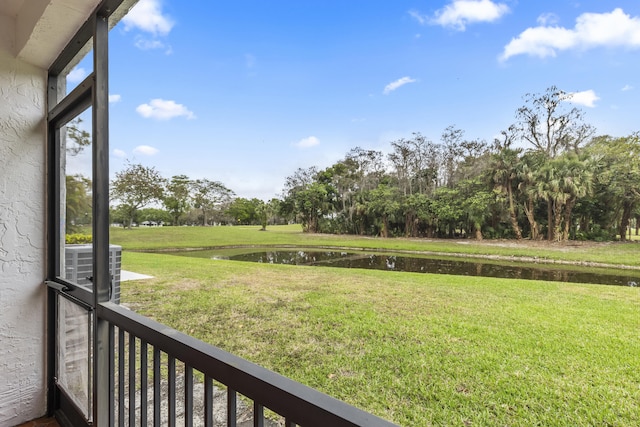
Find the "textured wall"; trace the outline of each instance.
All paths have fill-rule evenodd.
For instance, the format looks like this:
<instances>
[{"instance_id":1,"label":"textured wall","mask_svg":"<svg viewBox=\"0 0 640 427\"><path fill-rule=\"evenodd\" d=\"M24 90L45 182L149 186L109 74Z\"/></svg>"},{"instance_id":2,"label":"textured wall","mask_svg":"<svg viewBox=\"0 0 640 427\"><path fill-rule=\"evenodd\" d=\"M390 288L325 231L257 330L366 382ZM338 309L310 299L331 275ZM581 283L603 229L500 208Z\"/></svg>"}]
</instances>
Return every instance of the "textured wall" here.
<instances>
[{"instance_id":1,"label":"textured wall","mask_svg":"<svg viewBox=\"0 0 640 427\"><path fill-rule=\"evenodd\" d=\"M43 415L46 410L45 402L46 390L45 372L46 326L45 319L46 295L43 283L45 267L45 114L46 72L13 58L7 51L7 45L0 44L0 426L11 426Z\"/></svg>"}]
</instances>

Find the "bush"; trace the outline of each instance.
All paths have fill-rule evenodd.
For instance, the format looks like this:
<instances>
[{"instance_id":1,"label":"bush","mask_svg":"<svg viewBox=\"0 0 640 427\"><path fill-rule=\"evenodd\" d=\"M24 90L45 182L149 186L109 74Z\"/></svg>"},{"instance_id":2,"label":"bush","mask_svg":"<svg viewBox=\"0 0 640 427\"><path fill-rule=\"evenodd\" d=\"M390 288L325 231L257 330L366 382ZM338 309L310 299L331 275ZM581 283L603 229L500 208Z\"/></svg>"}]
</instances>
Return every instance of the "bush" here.
<instances>
[{"instance_id":1,"label":"bush","mask_svg":"<svg viewBox=\"0 0 640 427\"><path fill-rule=\"evenodd\" d=\"M93 235L76 233L77 234L67 234L65 237L65 243L68 244L83 244L92 243L92 236Z\"/></svg>"},{"instance_id":2,"label":"bush","mask_svg":"<svg viewBox=\"0 0 640 427\"><path fill-rule=\"evenodd\" d=\"M575 239L582 241L587 240L591 241L600 242L611 241L615 239L615 234L608 230L604 229L598 224L594 224L589 231L577 231L575 235Z\"/></svg>"}]
</instances>

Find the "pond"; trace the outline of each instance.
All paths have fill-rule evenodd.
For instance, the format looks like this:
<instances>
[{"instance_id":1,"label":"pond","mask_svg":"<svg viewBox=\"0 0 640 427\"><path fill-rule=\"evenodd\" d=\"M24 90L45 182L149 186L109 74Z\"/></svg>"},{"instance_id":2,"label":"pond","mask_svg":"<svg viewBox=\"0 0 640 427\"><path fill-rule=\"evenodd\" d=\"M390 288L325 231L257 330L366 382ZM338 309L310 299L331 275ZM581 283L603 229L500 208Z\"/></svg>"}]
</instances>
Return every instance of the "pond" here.
<instances>
[{"instance_id":1,"label":"pond","mask_svg":"<svg viewBox=\"0 0 640 427\"><path fill-rule=\"evenodd\" d=\"M585 268L547 264L531 264L508 262L495 262L475 259L471 260L452 257L432 257L403 254L364 252L353 252L336 250L264 248L227 249L175 252L176 255L225 260L308 266L322 266L346 268L355 268L394 271L460 275L554 281L640 287L640 271Z\"/></svg>"}]
</instances>

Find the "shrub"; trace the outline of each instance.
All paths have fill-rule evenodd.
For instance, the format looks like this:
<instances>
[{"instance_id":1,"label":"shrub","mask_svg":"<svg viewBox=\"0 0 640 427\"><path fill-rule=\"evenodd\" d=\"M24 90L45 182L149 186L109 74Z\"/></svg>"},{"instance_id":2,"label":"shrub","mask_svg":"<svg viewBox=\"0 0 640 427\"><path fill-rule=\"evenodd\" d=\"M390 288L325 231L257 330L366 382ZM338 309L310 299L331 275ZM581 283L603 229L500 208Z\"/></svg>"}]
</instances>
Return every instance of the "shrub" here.
<instances>
[{"instance_id":1,"label":"shrub","mask_svg":"<svg viewBox=\"0 0 640 427\"><path fill-rule=\"evenodd\" d=\"M594 224L589 231L582 231L580 230L576 232L575 237L576 240L588 240L592 241L599 242L611 241L615 239L615 234L608 230L603 228L598 224Z\"/></svg>"},{"instance_id":2,"label":"shrub","mask_svg":"<svg viewBox=\"0 0 640 427\"><path fill-rule=\"evenodd\" d=\"M76 233L77 234L66 234L65 239L65 243L68 244L83 244L92 243L92 236L93 235Z\"/></svg>"}]
</instances>

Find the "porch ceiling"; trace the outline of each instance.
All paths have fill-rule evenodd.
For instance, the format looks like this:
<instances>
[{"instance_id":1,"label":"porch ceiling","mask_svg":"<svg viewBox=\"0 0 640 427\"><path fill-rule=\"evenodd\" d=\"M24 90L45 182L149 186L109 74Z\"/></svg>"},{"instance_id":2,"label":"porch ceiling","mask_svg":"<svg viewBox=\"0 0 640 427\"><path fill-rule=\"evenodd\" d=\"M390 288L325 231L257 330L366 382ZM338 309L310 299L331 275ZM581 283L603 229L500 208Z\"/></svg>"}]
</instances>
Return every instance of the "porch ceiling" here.
<instances>
[{"instance_id":1,"label":"porch ceiling","mask_svg":"<svg viewBox=\"0 0 640 427\"><path fill-rule=\"evenodd\" d=\"M5 22L12 23L14 28L11 49L14 56L39 67L47 69L72 37L100 2L100 0L0 0L0 14Z\"/></svg>"}]
</instances>

